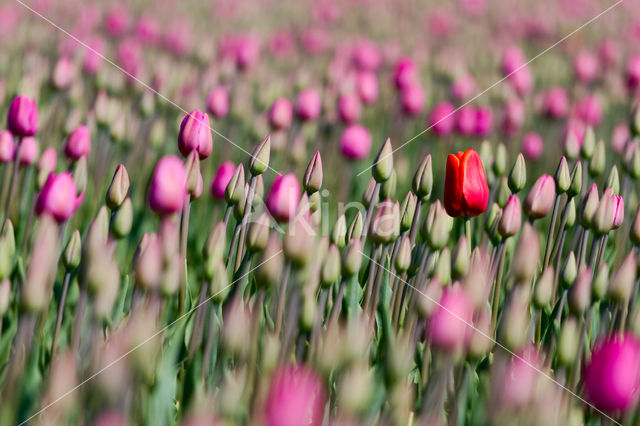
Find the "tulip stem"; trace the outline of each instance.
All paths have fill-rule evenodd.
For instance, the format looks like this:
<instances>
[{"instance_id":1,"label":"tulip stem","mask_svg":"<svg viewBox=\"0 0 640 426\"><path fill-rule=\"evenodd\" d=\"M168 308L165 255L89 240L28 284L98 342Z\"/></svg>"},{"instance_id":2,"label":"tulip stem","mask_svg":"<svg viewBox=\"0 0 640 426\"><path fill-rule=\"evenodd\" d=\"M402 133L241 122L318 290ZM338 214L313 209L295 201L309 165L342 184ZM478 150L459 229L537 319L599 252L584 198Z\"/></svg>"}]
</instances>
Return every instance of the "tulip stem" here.
<instances>
[{"instance_id":1,"label":"tulip stem","mask_svg":"<svg viewBox=\"0 0 640 426\"><path fill-rule=\"evenodd\" d=\"M73 330L73 337L72 350L76 354L80 345L84 316L86 308L87 298L88 296L86 287L83 285L80 290L80 294L76 308L75 319Z\"/></svg>"},{"instance_id":2,"label":"tulip stem","mask_svg":"<svg viewBox=\"0 0 640 426\"><path fill-rule=\"evenodd\" d=\"M561 193L556 196L555 202L553 208L552 215L547 238L545 250L544 261L542 269L544 271L548 265L551 255L551 248L553 241L558 212L560 202L561 198Z\"/></svg>"},{"instance_id":3,"label":"tulip stem","mask_svg":"<svg viewBox=\"0 0 640 426\"><path fill-rule=\"evenodd\" d=\"M503 275L504 266L506 254L506 248L504 240L500 243L499 252L499 260L496 280L494 284L492 304L492 323L491 329L495 331L496 327L498 314L498 307L500 298L502 277Z\"/></svg>"},{"instance_id":4,"label":"tulip stem","mask_svg":"<svg viewBox=\"0 0 640 426\"><path fill-rule=\"evenodd\" d=\"M204 325L206 310L205 300L208 288L208 283L204 280L203 280L200 287L198 299L194 309L196 309L193 328L188 349L188 360L192 359L196 351L201 344L204 332Z\"/></svg>"},{"instance_id":5,"label":"tulip stem","mask_svg":"<svg viewBox=\"0 0 640 426\"><path fill-rule=\"evenodd\" d=\"M373 211L378 199L381 185L379 182L376 182L369 204L367 208L366 215L364 219L364 223L361 240L365 241L368 233Z\"/></svg>"},{"instance_id":6,"label":"tulip stem","mask_svg":"<svg viewBox=\"0 0 640 426\"><path fill-rule=\"evenodd\" d=\"M419 196L416 206L413 218L411 225L409 237L410 237L411 247L414 245L417 234L420 219L422 204L422 198Z\"/></svg>"},{"instance_id":7,"label":"tulip stem","mask_svg":"<svg viewBox=\"0 0 640 426\"><path fill-rule=\"evenodd\" d=\"M58 308L55 328L53 338L51 350L51 360L53 360L55 355L57 341L63 317L67 294L71 276L71 272L67 270L64 276L63 287L61 296Z\"/></svg>"},{"instance_id":8,"label":"tulip stem","mask_svg":"<svg viewBox=\"0 0 640 426\"><path fill-rule=\"evenodd\" d=\"M191 196L187 194L182 213L180 231L180 244L181 256L185 263L185 267L186 269L187 253L188 232L190 211L191 200ZM186 291L187 282L186 280L180 284L179 299L178 315L183 315L185 307Z\"/></svg>"},{"instance_id":9,"label":"tulip stem","mask_svg":"<svg viewBox=\"0 0 640 426\"><path fill-rule=\"evenodd\" d=\"M9 217L11 201L12 196L15 189L15 183L18 177L19 163L19 152L22 140L23 139L19 138L16 147L14 154L11 177L9 182L9 186L7 194L3 202L3 213L5 214L5 218Z\"/></svg>"},{"instance_id":10,"label":"tulip stem","mask_svg":"<svg viewBox=\"0 0 640 426\"><path fill-rule=\"evenodd\" d=\"M284 306L285 305L288 283L291 271L291 263L287 261L284 268L281 285L279 291L277 308L276 315L275 329L275 333L277 336L280 332L282 326Z\"/></svg>"},{"instance_id":11,"label":"tulip stem","mask_svg":"<svg viewBox=\"0 0 640 426\"><path fill-rule=\"evenodd\" d=\"M233 206L232 204L228 204L226 208L223 220L223 222L225 225L225 227L228 223L229 218L233 208Z\"/></svg>"},{"instance_id":12,"label":"tulip stem","mask_svg":"<svg viewBox=\"0 0 640 426\"><path fill-rule=\"evenodd\" d=\"M328 318L326 322L327 328L338 319L337 318L341 309L342 301L343 300L346 283L346 278L343 277L339 285L338 293L335 300L333 304Z\"/></svg>"},{"instance_id":13,"label":"tulip stem","mask_svg":"<svg viewBox=\"0 0 640 426\"><path fill-rule=\"evenodd\" d=\"M465 217L464 220L465 233L469 249L469 253L471 253L472 247L472 235L471 222L471 218L469 217Z\"/></svg>"},{"instance_id":14,"label":"tulip stem","mask_svg":"<svg viewBox=\"0 0 640 426\"><path fill-rule=\"evenodd\" d=\"M240 237L238 243L238 249L236 253L236 257L234 271L235 272L240 266L241 261L244 255L244 249L247 230L249 218L250 218L252 205L255 192L256 178L253 174L250 180L249 190L245 202L240 231Z\"/></svg>"}]
</instances>

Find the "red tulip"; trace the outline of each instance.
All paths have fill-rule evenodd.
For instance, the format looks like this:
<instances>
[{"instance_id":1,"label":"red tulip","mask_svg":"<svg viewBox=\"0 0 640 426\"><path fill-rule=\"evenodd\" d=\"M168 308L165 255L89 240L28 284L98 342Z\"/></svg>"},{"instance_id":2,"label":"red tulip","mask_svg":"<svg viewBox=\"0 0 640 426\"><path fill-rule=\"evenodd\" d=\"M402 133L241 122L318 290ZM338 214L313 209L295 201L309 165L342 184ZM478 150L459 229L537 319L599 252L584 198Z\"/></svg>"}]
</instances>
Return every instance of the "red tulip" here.
<instances>
[{"instance_id":1,"label":"red tulip","mask_svg":"<svg viewBox=\"0 0 640 426\"><path fill-rule=\"evenodd\" d=\"M448 214L453 217L469 217L478 216L486 210L488 201L489 191L484 169L482 162L477 152L472 149L468 149L464 153L459 151L456 155L450 154L447 159L444 196L444 202L445 208Z\"/></svg>"}]
</instances>

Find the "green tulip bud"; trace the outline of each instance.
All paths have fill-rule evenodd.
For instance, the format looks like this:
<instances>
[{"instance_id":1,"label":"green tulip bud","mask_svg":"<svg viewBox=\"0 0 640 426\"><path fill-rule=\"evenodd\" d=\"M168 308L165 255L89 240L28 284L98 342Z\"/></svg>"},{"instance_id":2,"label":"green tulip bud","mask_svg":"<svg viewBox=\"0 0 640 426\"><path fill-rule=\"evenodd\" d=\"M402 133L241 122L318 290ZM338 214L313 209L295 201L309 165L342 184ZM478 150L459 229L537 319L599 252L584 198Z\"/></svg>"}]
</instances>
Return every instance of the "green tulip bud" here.
<instances>
[{"instance_id":1,"label":"green tulip bud","mask_svg":"<svg viewBox=\"0 0 640 426\"><path fill-rule=\"evenodd\" d=\"M636 211L631 227L630 232L630 239L635 246L640 245L640 205Z\"/></svg>"},{"instance_id":2,"label":"green tulip bud","mask_svg":"<svg viewBox=\"0 0 640 426\"><path fill-rule=\"evenodd\" d=\"M74 165L72 174L73 178L76 188L78 196L84 192L86 188L87 182L87 156L82 156L76 161Z\"/></svg>"},{"instance_id":3,"label":"green tulip bud","mask_svg":"<svg viewBox=\"0 0 640 426\"><path fill-rule=\"evenodd\" d=\"M577 161L571 173L571 182L569 188L567 192L569 197L574 197L580 194L582 187L582 166L580 161Z\"/></svg>"},{"instance_id":4,"label":"green tulip bud","mask_svg":"<svg viewBox=\"0 0 640 426\"><path fill-rule=\"evenodd\" d=\"M254 150L252 154L249 167L250 173L254 176L260 175L266 171L269 167L271 145L270 140L270 135L267 135L263 140Z\"/></svg>"},{"instance_id":5,"label":"green tulip bud","mask_svg":"<svg viewBox=\"0 0 640 426\"><path fill-rule=\"evenodd\" d=\"M589 173L592 177L596 177L600 175L604 170L606 163L606 155L604 141L600 141L596 144L596 148L594 154L590 161L589 166Z\"/></svg>"},{"instance_id":6,"label":"green tulip bud","mask_svg":"<svg viewBox=\"0 0 640 426\"><path fill-rule=\"evenodd\" d=\"M541 249L539 235L533 226L528 221L523 226L521 234L514 252L511 268L511 272L517 281L529 283L533 278L537 272L540 259L540 251Z\"/></svg>"},{"instance_id":7,"label":"green tulip bud","mask_svg":"<svg viewBox=\"0 0 640 426\"><path fill-rule=\"evenodd\" d=\"M303 182L304 187L307 193L311 194L317 192L321 188L323 179L323 175L322 160L319 151L316 152L309 163L304 175Z\"/></svg>"},{"instance_id":8,"label":"green tulip bud","mask_svg":"<svg viewBox=\"0 0 640 426\"><path fill-rule=\"evenodd\" d=\"M431 155L429 153L422 161L413 178L412 185L413 192L419 197L425 199L430 198L433 185L433 176Z\"/></svg>"},{"instance_id":9,"label":"green tulip bud","mask_svg":"<svg viewBox=\"0 0 640 426\"><path fill-rule=\"evenodd\" d=\"M640 136L640 105L636 105L633 110L632 113L630 123L630 131L632 136Z\"/></svg>"},{"instance_id":10,"label":"green tulip bud","mask_svg":"<svg viewBox=\"0 0 640 426\"><path fill-rule=\"evenodd\" d=\"M606 295L609 283L609 268L606 262L603 262L601 265L594 278L592 288L592 300L597 301L603 299Z\"/></svg>"},{"instance_id":11,"label":"green tulip bud","mask_svg":"<svg viewBox=\"0 0 640 426\"><path fill-rule=\"evenodd\" d=\"M566 136L564 143L564 152L566 156L569 160L573 160L577 159L577 158L580 153L581 145L574 133L575 132L569 131Z\"/></svg>"},{"instance_id":12,"label":"green tulip bud","mask_svg":"<svg viewBox=\"0 0 640 426\"><path fill-rule=\"evenodd\" d=\"M62 260L64 267L68 270L72 270L78 267L80 263L82 250L81 237L79 231L76 229L72 234L62 256Z\"/></svg>"},{"instance_id":13,"label":"green tulip bud","mask_svg":"<svg viewBox=\"0 0 640 426\"><path fill-rule=\"evenodd\" d=\"M373 194L377 183L374 178L371 178L365 191L363 194L362 203L367 207L369 206L371 202L373 202L375 207L375 203L376 205L378 201L377 199L372 201Z\"/></svg>"},{"instance_id":14,"label":"green tulip bud","mask_svg":"<svg viewBox=\"0 0 640 426\"><path fill-rule=\"evenodd\" d=\"M393 170L393 151L390 139L388 138L382 146L375 160L373 165L372 172L373 176L377 182L382 183L390 178Z\"/></svg>"},{"instance_id":15,"label":"green tulip bud","mask_svg":"<svg viewBox=\"0 0 640 426\"><path fill-rule=\"evenodd\" d=\"M234 174L228 184L225 191L225 199L227 204L231 205L236 204L242 199L243 199L245 183L244 170L243 165L239 164Z\"/></svg>"},{"instance_id":16,"label":"green tulip bud","mask_svg":"<svg viewBox=\"0 0 640 426\"><path fill-rule=\"evenodd\" d=\"M337 220L333 228L331 235L331 243L336 245L339 248L343 248L346 243L346 236L347 230L346 223L346 219L343 213Z\"/></svg>"},{"instance_id":17,"label":"green tulip bud","mask_svg":"<svg viewBox=\"0 0 640 426\"><path fill-rule=\"evenodd\" d=\"M555 179L557 192L560 194L568 191L570 187L571 183L571 178L570 173L567 162L564 156L561 159L555 174Z\"/></svg>"},{"instance_id":18,"label":"green tulip bud","mask_svg":"<svg viewBox=\"0 0 640 426\"><path fill-rule=\"evenodd\" d=\"M428 226L428 230L427 241L432 250L440 250L445 247L448 241L450 232L453 225L453 220L446 212L439 200L437 200L433 205L434 214L432 217L432 222ZM426 219L430 219L428 215Z\"/></svg>"},{"instance_id":19,"label":"green tulip bud","mask_svg":"<svg viewBox=\"0 0 640 426\"><path fill-rule=\"evenodd\" d=\"M394 198L396 190L397 184L397 176L396 171L392 169L391 175L387 180L382 183L380 190L380 196L382 199L389 198Z\"/></svg>"},{"instance_id":20,"label":"green tulip bud","mask_svg":"<svg viewBox=\"0 0 640 426\"><path fill-rule=\"evenodd\" d=\"M509 174L508 181L508 185L512 192L512 193L516 194L523 189L526 184L526 166L524 156L520 153L519 153L513 166Z\"/></svg>"},{"instance_id":21,"label":"green tulip bud","mask_svg":"<svg viewBox=\"0 0 640 426\"><path fill-rule=\"evenodd\" d=\"M557 358L560 365L567 367L573 365L577 358L578 349L579 345L580 333L579 327L576 319L572 317L568 317L562 324L557 350Z\"/></svg>"},{"instance_id":22,"label":"green tulip bud","mask_svg":"<svg viewBox=\"0 0 640 426\"><path fill-rule=\"evenodd\" d=\"M599 199L598 190L595 184L592 184L585 195L582 201L580 210L581 214L581 225L587 228L590 228L593 222L594 217L599 204Z\"/></svg>"},{"instance_id":23,"label":"green tulip bud","mask_svg":"<svg viewBox=\"0 0 640 426\"><path fill-rule=\"evenodd\" d=\"M561 284L564 288L568 288L575 281L577 274L577 268L575 256L573 251L571 251L564 264L561 270L560 277Z\"/></svg>"},{"instance_id":24,"label":"green tulip bud","mask_svg":"<svg viewBox=\"0 0 640 426\"><path fill-rule=\"evenodd\" d=\"M596 144L596 138L593 130L590 126L586 128L581 149L581 157L585 159L590 159L594 155Z\"/></svg>"},{"instance_id":25,"label":"green tulip bud","mask_svg":"<svg viewBox=\"0 0 640 426\"><path fill-rule=\"evenodd\" d=\"M255 271L256 283L261 287L271 287L279 283L282 272L283 263L282 249L280 241L274 232L270 237L265 248L262 253Z\"/></svg>"},{"instance_id":26,"label":"green tulip bud","mask_svg":"<svg viewBox=\"0 0 640 426\"><path fill-rule=\"evenodd\" d=\"M553 293L554 271L553 266L548 266L538 278L535 288L533 300L535 307L540 310L549 305L551 301Z\"/></svg>"},{"instance_id":27,"label":"green tulip bud","mask_svg":"<svg viewBox=\"0 0 640 426\"><path fill-rule=\"evenodd\" d=\"M636 180L640 179L640 150L637 144L633 142L632 147L632 151L629 156L625 163L625 169L629 176Z\"/></svg>"},{"instance_id":28,"label":"green tulip bud","mask_svg":"<svg viewBox=\"0 0 640 426\"><path fill-rule=\"evenodd\" d=\"M348 229L347 234L347 241L354 239L359 239L362 234L364 225L362 215L359 210L356 215L353 219Z\"/></svg>"},{"instance_id":29,"label":"green tulip bud","mask_svg":"<svg viewBox=\"0 0 640 426\"><path fill-rule=\"evenodd\" d=\"M115 238L121 239L129 235L133 224L133 208L131 199L127 197L119 208L114 213L111 225L111 233Z\"/></svg>"},{"instance_id":30,"label":"green tulip bud","mask_svg":"<svg viewBox=\"0 0 640 426\"><path fill-rule=\"evenodd\" d=\"M611 188L615 194L619 194L620 190L620 184L618 171L616 165L613 165L613 166L608 177L607 182L606 188Z\"/></svg>"},{"instance_id":31,"label":"green tulip bud","mask_svg":"<svg viewBox=\"0 0 640 426\"><path fill-rule=\"evenodd\" d=\"M448 247L444 247L440 252L437 262L435 266L434 276L438 277L444 286L451 281L451 255L450 251Z\"/></svg>"},{"instance_id":32,"label":"green tulip bud","mask_svg":"<svg viewBox=\"0 0 640 426\"><path fill-rule=\"evenodd\" d=\"M616 303L624 304L626 305L630 299L635 284L636 278L637 260L635 254L631 251L624 259L616 271L612 274L607 291L608 298Z\"/></svg>"},{"instance_id":33,"label":"green tulip bud","mask_svg":"<svg viewBox=\"0 0 640 426\"><path fill-rule=\"evenodd\" d=\"M321 272L321 281L324 287L328 287L337 281L340 276L341 268L341 262L339 249L337 245L331 244L328 251L323 264Z\"/></svg>"},{"instance_id":34,"label":"green tulip bud","mask_svg":"<svg viewBox=\"0 0 640 426\"><path fill-rule=\"evenodd\" d=\"M508 198L512 193L509 187L508 180L505 176L500 178L496 195L496 202L500 208L504 208L507 202Z\"/></svg>"},{"instance_id":35,"label":"green tulip bud","mask_svg":"<svg viewBox=\"0 0 640 426\"><path fill-rule=\"evenodd\" d=\"M507 151L505 146L503 143L499 143L496 148L495 155L493 163L493 171L497 177L501 177L505 174L507 165Z\"/></svg>"},{"instance_id":36,"label":"green tulip bud","mask_svg":"<svg viewBox=\"0 0 640 426\"><path fill-rule=\"evenodd\" d=\"M404 272L408 270L411 264L411 256L412 252L411 247L411 242L409 237L405 236L400 243L396 257L395 263L395 267L396 271L400 273Z\"/></svg>"},{"instance_id":37,"label":"green tulip bud","mask_svg":"<svg viewBox=\"0 0 640 426\"><path fill-rule=\"evenodd\" d=\"M247 243L247 250L254 252L262 251L266 246L270 232L270 221L268 213L264 212L249 226L246 243Z\"/></svg>"},{"instance_id":38,"label":"green tulip bud","mask_svg":"<svg viewBox=\"0 0 640 426\"><path fill-rule=\"evenodd\" d=\"M582 317L586 311L590 304L592 291L591 286L591 277L592 273L590 268L587 267L581 270L573 284L569 289L568 294L568 304L571 312L578 317Z\"/></svg>"},{"instance_id":39,"label":"green tulip bud","mask_svg":"<svg viewBox=\"0 0 640 426\"><path fill-rule=\"evenodd\" d=\"M410 229L412 225L417 205L417 196L412 193L413 192L408 192L401 205L400 210L400 225L401 231L406 231Z\"/></svg>"},{"instance_id":40,"label":"green tulip bud","mask_svg":"<svg viewBox=\"0 0 640 426\"><path fill-rule=\"evenodd\" d=\"M359 238L355 238L350 240L348 244L343 258L342 267L342 271L343 275L347 278L352 276L358 273L360 269L362 261L362 244Z\"/></svg>"},{"instance_id":41,"label":"green tulip bud","mask_svg":"<svg viewBox=\"0 0 640 426\"><path fill-rule=\"evenodd\" d=\"M568 200L565 210L565 221L566 227L571 227L574 225L576 218L576 213L575 200L576 199L572 198Z\"/></svg>"},{"instance_id":42,"label":"green tulip bud","mask_svg":"<svg viewBox=\"0 0 640 426\"><path fill-rule=\"evenodd\" d=\"M105 201L109 209L114 210L121 206L128 194L130 185L130 179L127 170L123 164L119 164L117 167L109 187L106 194Z\"/></svg>"},{"instance_id":43,"label":"green tulip bud","mask_svg":"<svg viewBox=\"0 0 640 426\"><path fill-rule=\"evenodd\" d=\"M469 268L471 254L470 251L470 246L465 235L462 235L458 241L454 250L453 255L452 274L455 279L459 279L467 275Z\"/></svg>"}]
</instances>

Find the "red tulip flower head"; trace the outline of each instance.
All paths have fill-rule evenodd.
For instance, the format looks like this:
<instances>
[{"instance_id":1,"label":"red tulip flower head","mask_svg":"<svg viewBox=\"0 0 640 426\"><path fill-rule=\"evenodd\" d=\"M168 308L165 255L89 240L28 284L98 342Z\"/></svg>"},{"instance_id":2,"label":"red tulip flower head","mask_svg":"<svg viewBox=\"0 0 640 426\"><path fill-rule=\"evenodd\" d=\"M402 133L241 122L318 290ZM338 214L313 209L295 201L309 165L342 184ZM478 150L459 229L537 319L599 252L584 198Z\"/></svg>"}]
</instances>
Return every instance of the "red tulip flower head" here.
<instances>
[{"instance_id":1,"label":"red tulip flower head","mask_svg":"<svg viewBox=\"0 0 640 426\"><path fill-rule=\"evenodd\" d=\"M197 110L194 111L185 116L181 124L178 139L178 147L182 155L186 157L194 150L198 152L200 159L205 159L211 154L213 146L213 139L210 128L208 115Z\"/></svg>"},{"instance_id":2,"label":"red tulip flower head","mask_svg":"<svg viewBox=\"0 0 640 426\"><path fill-rule=\"evenodd\" d=\"M453 217L471 217L478 216L486 210L488 201L489 190L483 165L478 153L472 149L468 149L464 153L459 151L456 155L450 154L447 158L444 196L444 205L448 214Z\"/></svg>"}]
</instances>

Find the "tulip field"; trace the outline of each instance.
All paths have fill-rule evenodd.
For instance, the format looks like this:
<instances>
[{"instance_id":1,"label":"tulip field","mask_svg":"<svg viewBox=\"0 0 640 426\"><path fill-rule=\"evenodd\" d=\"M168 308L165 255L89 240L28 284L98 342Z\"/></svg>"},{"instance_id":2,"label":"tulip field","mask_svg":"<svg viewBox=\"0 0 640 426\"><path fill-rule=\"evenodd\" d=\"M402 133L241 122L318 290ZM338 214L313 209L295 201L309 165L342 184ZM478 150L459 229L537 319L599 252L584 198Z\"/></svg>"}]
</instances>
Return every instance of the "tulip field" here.
<instances>
[{"instance_id":1,"label":"tulip field","mask_svg":"<svg viewBox=\"0 0 640 426\"><path fill-rule=\"evenodd\" d=\"M11 425L262 425L266 426L349 425L640 425L640 2L633 0L455 0L448 2L401 0L130 0L0 0L0 426Z\"/></svg>"}]
</instances>

